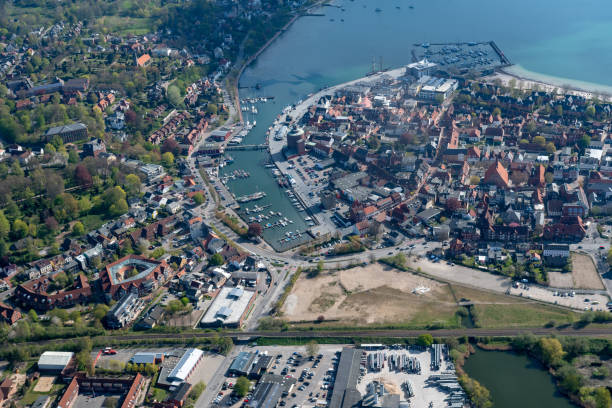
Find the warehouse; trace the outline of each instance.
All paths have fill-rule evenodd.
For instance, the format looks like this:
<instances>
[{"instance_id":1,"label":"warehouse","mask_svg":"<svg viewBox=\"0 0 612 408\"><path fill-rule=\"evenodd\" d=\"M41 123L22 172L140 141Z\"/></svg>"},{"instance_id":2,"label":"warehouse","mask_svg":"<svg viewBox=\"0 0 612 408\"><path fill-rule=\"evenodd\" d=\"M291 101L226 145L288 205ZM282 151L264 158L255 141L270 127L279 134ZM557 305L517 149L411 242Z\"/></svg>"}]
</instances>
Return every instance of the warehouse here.
<instances>
[{"instance_id":1,"label":"warehouse","mask_svg":"<svg viewBox=\"0 0 612 408\"><path fill-rule=\"evenodd\" d=\"M356 388L360 373L360 367L363 350L344 347L342 350L338 367L337 373L329 406L331 408L347 408L355 406L361 399L361 394Z\"/></svg>"},{"instance_id":2,"label":"warehouse","mask_svg":"<svg viewBox=\"0 0 612 408\"><path fill-rule=\"evenodd\" d=\"M233 288L223 287L209 308L201 321L201 325L205 327L217 326L240 327L255 299L256 295L255 291L247 290L239 286Z\"/></svg>"},{"instance_id":3,"label":"warehouse","mask_svg":"<svg viewBox=\"0 0 612 408\"><path fill-rule=\"evenodd\" d=\"M69 364L74 357L74 352L68 352L46 351L40 357L38 363L38 367L40 371L53 372L62 372Z\"/></svg>"},{"instance_id":4,"label":"warehouse","mask_svg":"<svg viewBox=\"0 0 612 408\"><path fill-rule=\"evenodd\" d=\"M136 364L158 364L164 361L164 353L146 352L137 352L130 360L130 362Z\"/></svg>"},{"instance_id":5,"label":"warehouse","mask_svg":"<svg viewBox=\"0 0 612 408\"><path fill-rule=\"evenodd\" d=\"M189 377L197 367L201 360L204 354L202 350L196 348L192 348L187 350L183 355L177 364L167 377L168 381L179 384L182 382L186 382Z\"/></svg>"},{"instance_id":6,"label":"warehouse","mask_svg":"<svg viewBox=\"0 0 612 408\"><path fill-rule=\"evenodd\" d=\"M283 393L290 393L296 383L296 379L294 378L271 374L265 374L262 378L254 392L252 397L245 406L249 408L259 408L276 407Z\"/></svg>"}]
</instances>

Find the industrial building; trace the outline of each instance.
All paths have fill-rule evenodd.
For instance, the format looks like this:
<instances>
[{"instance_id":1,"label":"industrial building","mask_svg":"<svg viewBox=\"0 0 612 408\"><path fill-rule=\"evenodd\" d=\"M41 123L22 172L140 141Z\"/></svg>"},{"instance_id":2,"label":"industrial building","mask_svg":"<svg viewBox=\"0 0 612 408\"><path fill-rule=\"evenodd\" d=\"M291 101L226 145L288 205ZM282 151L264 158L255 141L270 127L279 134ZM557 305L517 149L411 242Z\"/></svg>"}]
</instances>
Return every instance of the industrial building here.
<instances>
[{"instance_id":1,"label":"industrial building","mask_svg":"<svg viewBox=\"0 0 612 408\"><path fill-rule=\"evenodd\" d=\"M63 371L70 363L74 357L74 352L45 351L40 357L38 361L38 368L40 371L51 372L55 372L59 373Z\"/></svg>"},{"instance_id":2,"label":"industrial building","mask_svg":"<svg viewBox=\"0 0 612 408\"><path fill-rule=\"evenodd\" d=\"M262 377L255 390L252 397L245 406L248 408L261 408L276 407L284 393L290 393L296 383L296 379L294 378L271 374L267 374Z\"/></svg>"},{"instance_id":3,"label":"industrial building","mask_svg":"<svg viewBox=\"0 0 612 408\"><path fill-rule=\"evenodd\" d=\"M360 374L360 367L363 351L364 350L345 347L342 350L339 362L337 373L329 406L329 408L350 408L356 405L361 399L361 394L356 388Z\"/></svg>"},{"instance_id":4,"label":"industrial building","mask_svg":"<svg viewBox=\"0 0 612 408\"><path fill-rule=\"evenodd\" d=\"M237 376L245 376L252 379L258 379L268 371L272 365L274 360L272 357L264 354L258 354L250 352L240 352L230 365L228 372Z\"/></svg>"},{"instance_id":5,"label":"industrial building","mask_svg":"<svg viewBox=\"0 0 612 408\"><path fill-rule=\"evenodd\" d=\"M202 319L200 324L205 327L225 326L228 327L240 327L243 321L247 315L256 297L256 292L238 286L233 288L229 287L223 287L211 305Z\"/></svg>"},{"instance_id":6,"label":"industrial building","mask_svg":"<svg viewBox=\"0 0 612 408\"><path fill-rule=\"evenodd\" d=\"M167 381L171 382L174 384L178 385L183 382L186 382L189 377L197 367L201 360L204 354L202 350L196 348L192 348L185 351L185 352L177 364L167 377Z\"/></svg>"},{"instance_id":7,"label":"industrial building","mask_svg":"<svg viewBox=\"0 0 612 408\"><path fill-rule=\"evenodd\" d=\"M164 353L146 352L137 352L130 360L130 362L136 364L158 364L164 361Z\"/></svg>"}]
</instances>

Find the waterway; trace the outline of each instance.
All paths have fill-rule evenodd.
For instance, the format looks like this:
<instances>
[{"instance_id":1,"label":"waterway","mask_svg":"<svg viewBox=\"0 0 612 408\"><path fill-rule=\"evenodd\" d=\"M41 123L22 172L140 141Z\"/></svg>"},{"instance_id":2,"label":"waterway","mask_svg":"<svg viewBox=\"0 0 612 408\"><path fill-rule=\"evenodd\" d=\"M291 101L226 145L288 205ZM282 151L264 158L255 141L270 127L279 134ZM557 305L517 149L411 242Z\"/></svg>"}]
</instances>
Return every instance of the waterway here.
<instances>
[{"instance_id":1,"label":"waterway","mask_svg":"<svg viewBox=\"0 0 612 408\"><path fill-rule=\"evenodd\" d=\"M385 67L398 67L411 62L410 51L415 43L432 42L481 41L494 40L516 66L519 73L537 73L543 78L555 77L562 84L571 84L572 80L612 86L609 69L612 65L612 3L605 0L586 0L579 2L567 0L517 0L510 2L483 0L353 0L338 0L333 3L336 7L325 6L315 11L325 17L301 17L251 64L240 79L241 97L260 96L275 96L274 101L258 105L258 114L244 119L257 120L257 125L244 140L245 145L265 143L265 132L283 108L322 88L358 78L371 70L373 57ZM269 194L257 205L271 205L270 209L281 212L296 223L285 229L265 230L264 237L268 242L277 241L289 230L308 228L303 219L306 215L297 211L272 177L271 171L260 165L268 160L266 152L232 152L235 163L223 169L222 174L240 167L252 173L249 179L231 181L228 186L238 196L260 190Z\"/></svg>"},{"instance_id":2,"label":"waterway","mask_svg":"<svg viewBox=\"0 0 612 408\"><path fill-rule=\"evenodd\" d=\"M538 363L524 355L507 352L478 350L475 354L471 355L466 361L464 369L470 377L478 381L491 392L492 399L496 408L539 408L544 407L567 408L576 407L563 397L557 390L551 375Z\"/></svg>"}]
</instances>

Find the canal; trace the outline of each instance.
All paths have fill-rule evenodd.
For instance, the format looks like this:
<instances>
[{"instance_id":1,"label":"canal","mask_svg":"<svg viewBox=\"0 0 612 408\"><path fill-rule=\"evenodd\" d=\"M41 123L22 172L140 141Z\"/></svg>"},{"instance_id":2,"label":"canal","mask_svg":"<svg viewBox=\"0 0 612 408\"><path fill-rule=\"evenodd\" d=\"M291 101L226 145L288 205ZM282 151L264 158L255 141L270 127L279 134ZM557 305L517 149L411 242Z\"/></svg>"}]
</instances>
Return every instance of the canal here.
<instances>
[{"instance_id":1,"label":"canal","mask_svg":"<svg viewBox=\"0 0 612 408\"><path fill-rule=\"evenodd\" d=\"M324 6L314 12L324 17L309 16L300 18L247 68L240 79L240 97L273 96L273 101L257 104L258 113L245 116L245 120L257 120L257 125L244 139L243 144L265 144L267 129L285 107L322 88L361 77L371 70L373 59L386 67L398 67L411 62L410 52L414 43L494 40L511 60L528 70L552 76L612 85L608 69L612 64L612 42L608 40L612 31L612 3L601 0L582 2L557 0L498 2L487 0L450 1L446 0L417 1L413 0L338 0L333 3L335 7ZM227 186L237 196L264 190L268 196L249 205L270 206L266 210L279 211L294 222L286 227L264 230L264 238L270 243L276 243L289 232L304 231L308 226L304 219L307 215L298 211L284 192L285 188L279 188L270 170L262 167L268 160L267 151L231 152L234 163L222 169L222 175L239 168L250 172L251 178L230 181Z\"/></svg>"},{"instance_id":2,"label":"canal","mask_svg":"<svg viewBox=\"0 0 612 408\"><path fill-rule=\"evenodd\" d=\"M543 407L570 408L576 407L558 392L551 375L537 362L524 355L508 352L479 350L465 361L464 369L469 376L478 381L490 391L495 408L539 408Z\"/></svg>"}]
</instances>

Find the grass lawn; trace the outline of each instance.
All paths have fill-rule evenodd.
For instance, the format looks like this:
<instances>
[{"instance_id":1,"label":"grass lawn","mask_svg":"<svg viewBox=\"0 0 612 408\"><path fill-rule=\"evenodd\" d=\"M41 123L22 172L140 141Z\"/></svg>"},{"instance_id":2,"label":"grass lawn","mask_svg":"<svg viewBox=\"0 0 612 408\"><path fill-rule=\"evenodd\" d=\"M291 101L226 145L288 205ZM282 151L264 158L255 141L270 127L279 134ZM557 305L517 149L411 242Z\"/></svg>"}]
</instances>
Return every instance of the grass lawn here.
<instances>
[{"instance_id":1,"label":"grass lawn","mask_svg":"<svg viewBox=\"0 0 612 408\"><path fill-rule=\"evenodd\" d=\"M155 387L151 387L151 391L150 391L153 397L156 401L163 401L166 399L168 392L160 388Z\"/></svg>"},{"instance_id":2,"label":"grass lawn","mask_svg":"<svg viewBox=\"0 0 612 408\"><path fill-rule=\"evenodd\" d=\"M95 214L91 214L81 218L80 221L82 222L86 232L99 228L104 222L104 221L101 215Z\"/></svg>"},{"instance_id":3,"label":"grass lawn","mask_svg":"<svg viewBox=\"0 0 612 408\"><path fill-rule=\"evenodd\" d=\"M121 35L131 34L136 35L141 35L146 34L152 31L152 23L151 19L147 18L119 17L121 16L104 16L96 20L96 26L106 28L110 32L114 34Z\"/></svg>"},{"instance_id":4,"label":"grass lawn","mask_svg":"<svg viewBox=\"0 0 612 408\"><path fill-rule=\"evenodd\" d=\"M578 315L574 312L555 307L532 303L519 304L501 304L479 305L474 306L478 313L480 326L484 328L523 327L532 327L543 326L548 322L553 321L557 324L570 323L578 319Z\"/></svg>"},{"instance_id":5,"label":"grass lawn","mask_svg":"<svg viewBox=\"0 0 612 408\"><path fill-rule=\"evenodd\" d=\"M65 387L64 384L54 384L50 392L46 393L34 392L33 390L37 382L37 381L30 386L22 398L18 402L18 406L29 406L33 404L39 397L47 395L51 395L58 394L60 390L61 390Z\"/></svg>"}]
</instances>

